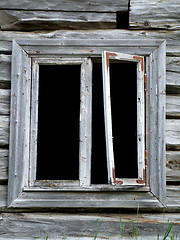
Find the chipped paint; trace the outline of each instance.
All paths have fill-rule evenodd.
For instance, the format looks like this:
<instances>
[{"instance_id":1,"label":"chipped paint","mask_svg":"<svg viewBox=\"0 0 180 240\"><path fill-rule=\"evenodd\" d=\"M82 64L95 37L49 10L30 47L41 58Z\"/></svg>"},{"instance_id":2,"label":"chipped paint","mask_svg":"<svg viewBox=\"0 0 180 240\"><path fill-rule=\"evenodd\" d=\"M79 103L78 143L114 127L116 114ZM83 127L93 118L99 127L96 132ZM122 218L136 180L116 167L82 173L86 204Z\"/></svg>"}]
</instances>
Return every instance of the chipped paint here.
<instances>
[{"instance_id":1,"label":"chipped paint","mask_svg":"<svg viewBox=\"0 0 180 240\"><path fill-rule=\"evenodd\" d=\"M145 150L145 166L147 169L147 150Z\"/></svg>"},{"instance_id":2,"label":"chipped paint","mask_svg":"<svg viewBox=\"0 0 180 240\"><path fill-rule=\"evenodd\" d=\"M113 180L115 184L121 184L122 186L123 182L124 181L117 180L115 176L115 168L112 169L113 173Z\"/></svg>"},{"instance_id":3,"label":"chipped paint","mask_svg":"<svg viewBox=\"0 0 180 240\"><path fill-rule=\"evenodd\" d=\"M107 64L107 68L109 68L109 52L106 52L106 56Z\"/></svg>"},{"instance_id":4,"label":"chipped paint","mask_svg":"<svg viewBox=\"0 0 180 240\"><path fill-rule=\"evenodd\" d=\"M109 55L115 57L117 57L117 54L115 53L110 52Z\"/></svg>"},{"instance_id":5,"label":"chipped paint","mask_svg":"<svg viewBox=\"0 0 180 240\"><path fill-rule=\"evenodd\" d=\"M86 162L86 157L82 156L81 159L83 162Z\"/></svg>"},{"instance_id":6,"label":"chipped paint","mask_svg":"<svg viewBox=\"0 0 180 240\"><path fill-rule=\"evenodd\" d=\"M144 89L146 93L147 87L147 74L144 74Z\"/></svg>"},{"instance_id":7,"label":"chipped paint","mask_svg":"<svg viewBox=\"0 0 180 240\"><path fill-rule=\"evenodd\" d=\"M133 58L139 60L137 61L141 61L141 70L144 71L144 57L138 56L133 56Z\"/></svg>"},{"instance_id":8,"label":"chipped paint","mask_svg":"<svg viewBox=\"0 0 180 240\"><path fill-rule=\"evenodd\" d=\"M138 178L137 183L141 184L145 184L146 182L146 171L147 170L143 169L143 179L139 179Z\"/></svg>"}]
</instances>

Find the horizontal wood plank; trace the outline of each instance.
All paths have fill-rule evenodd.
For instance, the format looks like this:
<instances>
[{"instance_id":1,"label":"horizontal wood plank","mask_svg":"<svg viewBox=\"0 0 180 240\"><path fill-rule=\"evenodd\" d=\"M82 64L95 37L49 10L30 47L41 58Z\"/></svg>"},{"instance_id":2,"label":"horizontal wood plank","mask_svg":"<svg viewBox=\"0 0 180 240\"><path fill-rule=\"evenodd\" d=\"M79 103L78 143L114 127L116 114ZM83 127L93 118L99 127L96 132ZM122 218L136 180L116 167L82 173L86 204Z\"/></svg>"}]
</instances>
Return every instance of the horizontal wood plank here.
<instances>
[{"instance_id":1,"label":"horizontal wood plank","mask_svg":"<svg viewBox=\"0 0 180 240\"><path fill-rule=\"evenodd\" d=\"M180 1L178 0L153 0L149 1L143 0L131 0L130 3L130 28L133 29L171 29L175 30L180 29L180 21L179 17L180 13Z\"/></svg>"},{"instance_id":2,"label":"horizontal wood plank","mask_svg":"<svg viewBox=\"0 0 180 240\"><path fill-rule=\"evenodd\" d=\"M180 126L179 128L180 124L180 119L166 119L166 146L167 150L180 150Z\"/></svg>"},{"instance_id":3,"label":"horizontal wood plank","mask_svg":"<svg viewBox=\"0 0 180 240\"><path fill-rule=\"evenodd\" d=\"M180 151L167 151L166 154L166 179L169 183L169 181L175 182L177 182L175 181L180 182Z\"/></svg>"},{"instance_id":4,"label":"horizontal wood plank","mask_svg":"<svg viewBox=\"0 0 180 240\"><path fill-rule=\"evenodd\" d=\"M128 11L128 0L123 0L119 1L113 0L91 0L87 1L77 0L69 0L71 1L63 0L58 0L60 1L54 0L39 0L37 5L37 0L24 0L19 3L19 0L1 0L0 7L0 9L11 9L16 10L14 9L21 10L42 10L46 10L51 11L49 10L70 11L88 11L93 12L91 11L98 12L109 12L124 11Z\"/></svg>"},{"instance_id":5,"label":"horizontal wood plank","mask_svg":"<svg viewBox=\"0 0 180 240\"><path fill-rule=\"evenodd\" d=\"M7 181L8 177L8 163L9 151L6 149L0 149L0 182L3 181L1 182Z\"/></svg>"},{"instance_id":6,"label":"horizontal wood plank","mask_svg":"<svg viewBox=\"0 0 180 240\"><path fill-rule=\"evenodd\" d=\"M76 240L80 239L87 240L93 240L98 228L98 239L112 239L114 240L121 239L120 222L120 216L122 225L125 225L124 233L123 239L133 239L133 224L136 228L137 220L137 213L116 214L102 213L87 214L79 213L75 214L51 213L18 213L15 214L11 213L2 213L0 216L1 221L0 230L3 239L12 240L22 239L31 240L38 237L38 239L45 239L48 235L48 239L61 239ZM138 233L141 239L149 240L156 239L158 234L160 235L160 239L163 237L169 221L174 223L173 227L175 234L180 234L180 219L178 213L168 213L164 214L161 213L157 214L138 214Z\"/></svg>"},{"instance_id":7,"label":"horizontal wood plank","mask_svg":"<svg viewBox=\"0 0 180 240\"><path fill-rule=\"evenodd\" d=\"M180 118L180 95L167 95L166 98L166 114L167 118Z\"/></svg>"},{"instance_id":8,"label":"horizontal wood plank","mask_svg":"<svg viewBox=\"0 0 180 240\"><path fill-rule=\"evenodd\" d=\"M11 71L11 55L0 54L0 89L9 88L10 88Z\"/></svg>"},{"instance_id":9,"label":"horizontal wood plank","mask_svg":"<svg viewBox=\"0 0 180 240\"><path fill-rule=\"evenodd\" d=\"M174 185L167 186L167 206L165 210L166 212L171 211L176 211L180 212L180 186ZM20 211L17 209L6 209L7 203L7 185L0 185L0 211L4 210L7 211ZM93 197L90 192L90 194L86 195L83 201L82 198L81 200L85 205L90 204L90 201ZM109 201L108 205L113 205L115 195L112 195L111 198L109 194L109 196L110 198L107 200ZM132 198L132 202L134 201L133 205L135 207L137 207L136 200L135 202L133 199L134 195L132 195L131 198ZM48 194L43 195L43 198L46 197L48 201L49 192ZM62 200L67 201L66 197L62 195ZM67 204L70 205L73 201L73 199L69 199L70 202ZM78 197L78 192L75 196L75 199L79 198ZM145 196L141 199L144 201L145 200ZM89 202L85 203L85 202L87 198ZM141 193L139 193L139 198L141 195ZM151 203L152 202L149 202L149 207ZM108 195L108 194L106 194L106 198ZM103 202L106 203L107 203L107 201ZM112 202L112 203L110 202L111 200ZM65 203L64 207L66 205ZM75 206L76 205L72 206L75 207ZM31 209L32 211L34 210L32 209ZM88 197L89 195L89 199Z\"/></svg>"},{"instance_id":10,"label":"horizontal wood plank","mask_svg":"<svg viewBox=\"0 0 180 240\"><path fill-rule=\"evenodd\" d=\"M0 89L0 115L9 115L10 113L10 90L8 89Z\"/></svg>"},{"instance_id":11,"label":"horizontal wood plank","mask_svg":"<svg viewBox=\"0 0 180 240\"><path fill-rule=\"evenodd\" d=\"M116 13L91 12L69 12L47 11L26 11L4 10L0 10L0 20L1 30L19 30L26 31L39 30L43 29L45 30L49 29L53 30L62 29L103 29L112 28L110 29L116 28Z\"/></svg>"},{"instance_id":12,"label":"horizontal wood plank","mask_svg":"<svg viewBox=\"0 0 180 240\"><path fill-rule=\"evenodd\" d=\"M140 31L117 30L110 30L102 31L104 30L94 31L69 31L59 30L61 31L56 31L46 32L48 31L40 32L34 32L0 31L0 53L11 54L12 48L12 39L33 39L31 40L38 39L76 39L74 38L83 39L135 39L147 39L145 40L153 39L157 40L158 39L167 39L167 47L166 52L167 56L176 57L174 56L180 57L180 40L179 42L180 31L144 31L146 30ZM138 49L142 52L140 48Z\"/></svg>"},{"instance_id":13,"label":"horizontal wood plank","mask_svg":"<svg viewBox=\"0 0 180 240\"><path fill-rule=\"evenodd\" d=\"M3 146L4 147L9 145L9 125L10 121L9 120L9 116L0 115L0 146Z\"/></svg>"}]
</instances>

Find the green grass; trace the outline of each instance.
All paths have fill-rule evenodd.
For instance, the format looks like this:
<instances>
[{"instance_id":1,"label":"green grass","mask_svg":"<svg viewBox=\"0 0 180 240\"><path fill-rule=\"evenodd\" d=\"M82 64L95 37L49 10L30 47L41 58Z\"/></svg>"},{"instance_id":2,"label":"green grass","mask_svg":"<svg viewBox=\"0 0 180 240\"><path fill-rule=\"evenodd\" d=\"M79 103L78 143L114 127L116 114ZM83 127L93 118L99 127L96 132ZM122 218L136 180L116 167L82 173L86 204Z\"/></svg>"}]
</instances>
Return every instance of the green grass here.
<instances>
[{"instance_id":1,"label":"green grass","mask_svg":"<svg viewBox=\"0 0 180 240\"><path fill-rule=\"evenodd\" d=\"M164 231L164 236L161 236L161 238L158 232L157 234L157 240L178 240L178 236L179 235L175 234L174 227L174 223L171 221L169 219L166 227ZM132 236L133 234L136 240L142 239L142 236L140 236L139 225L139 207L138 205L137 212L137 219L133 222L132 223ZM104 222L100 219L97 219L93 221L92 222L89 226L94 225L92 224L98 223L98 225L96 231L92 240L97 240L99 232L103 223ZM120 215L120 220L119 224L120 230L120 239L123 239L126 231L126 229L125 222L124 224ZM34 237L34 239L45 240L50 240L47 234L43 239L39 237ZM63 240L64 240L68 238L67 236L62 238L60 239ZM163 212L163 219L165 215Z\"/></svg>"}]
</instances>

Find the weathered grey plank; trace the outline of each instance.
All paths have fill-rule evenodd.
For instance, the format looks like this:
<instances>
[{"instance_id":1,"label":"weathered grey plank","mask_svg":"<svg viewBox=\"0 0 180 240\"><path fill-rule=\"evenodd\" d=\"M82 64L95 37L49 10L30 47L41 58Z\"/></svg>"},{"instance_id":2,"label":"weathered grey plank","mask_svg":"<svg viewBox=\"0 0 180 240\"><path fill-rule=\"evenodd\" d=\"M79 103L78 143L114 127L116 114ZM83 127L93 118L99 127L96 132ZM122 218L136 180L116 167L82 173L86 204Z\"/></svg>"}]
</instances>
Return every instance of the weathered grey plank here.
<instances>
[{"instance_id":1,"label":"weathered grey plank","mask_svg":"<svg viewBox=\"0 0 180 240\"><path fill-rule=\"evenodd\" d=\"M144 31L146 30L140 31L117 30L110 30L102 31L104 30L94 31L68 31L60 30L62 31L40 32L23 32L1 31L0 34L1 43L0 46L0 52L8 54L8 53L11 54L12 48L12 40L13 38L20 39L33 39L31 40L38 39L76 39L74 38L83 39L135 39L140 38L148 40L151 39L167 39L167 48L166 50L167 56L180 56L180 31Z\"/></svg>"},{"instance_id":2,"label":"weathered grey plank","mask_svg":"<svg viewBox=\"0 0 180 240\"><path fill-rule=\"evenodd\" d=\"M175 211L180 212L180 186L174 185L176 186L167 186L167 206L168 204L167 211L171 212L169 211Z\"/></svg>"},{"instance_id":3,"label":"weathered grey plank","mask_svg":"<svg viewBox=\"0 0 180 240\"><path fill-rule=\"evenodd\" d=\"M11 56L9 55L0 54L0 86L1 90L3 88L10 88L10 77L11 69L10 71L11 67Z\"/></svg>"},{"instance_id":4,"label":"weathered grey plank","mask_svg":"<svg viewBox=\"0 0 180 240\"><path fill-rule=\"evenodd\" d=\"M80 114L80 164L79 169L80 185L83 186L89 186L91 182L91 164L92 136L91 130L92 126L91 113L92 115L92 60L88 58L83 60L81 67L81 90L80 88L81 93Z\"/></svg>"},{"instance_id":5,"label":"weathered grey plank","mask_svg":"<svg viewBox=\"0 0 180 240\"><path fill-rule=\"evenodd\" d=\"M180 73L176 72L172 72L168 71L166 73L166 92L170 94L179 94L180 92Z\"/></svg>"},{"instance_id":6,"label":"weathered grey plank","mask_svg":"<svg viewBox=\"0 0 180 240\"><path fill-rule=\"evenodd\" d=\"M180 186L174 185L176 186L168 186L167 184L167 206L165 210L166 212L171 211L175 211L180 212ZM7 205L7 185L0 185L0 211L21 211L17 209L6 209ZM86 205L90 204L90 200L92 200L92 197L90 192L88 196L85 196L84 200L80 199L85 202L83 203ZM105 204L111 205L112 208L112 206L114 201L113 199L115 195L114 196L113 194L111 198L109 194L105 196L107 196L109 195L108 199L106 199ZM137 201L134 202L135 198L132 197L134 197L132 194L131 198L132 198L133 206L136 207L139 205L134 203ZM67 205L72 204L72 207L75 207L75 205L73 205L73 199L70 199L70 203ZM78 198L78 194L76 192L75 198ZM68 200L63 197L63 198L65 202L68 201ZM47 192L46 197L47 198L49 194ZM140 198L142 194L139 194L139 196ZM86 204L86 200L88 199L88 201ZM143 198L143 202L145 199L146 198ZM96 196L97 198L98 194L98 192ZM152 202L148 203L151 204L152 204ZM30 210L33 211L33 209ZM44 195L43 198L45 197ZM123 197L122 200L123 202ZM23 213L23 208L22 211ZM88 197L89 195L89 199ZM112 200L112 204L111 202Z\"/></svg>"},{"instance_id":7,"label":"weathered grey plank","mask_svg":"<svg viewBox=\"0 0 180 240\"><path fill-rule=\"evenodd\" d=\"M74 214L52 213L42 214L44 213L2 213L0 216L1 222L0 229L1 235L1 239L16 240L24 239L31 240L36 237L39 239L44 239L48 234L48 239L61 239L76 240L80 239L87 240L93 240L99 225L98 239L112 239L114 240L121 239L120 222L120 216L121 218L122 224L125 224L125 230L123 239L134 239L133 228L133 223L136 228L137 218L137 213L115 214L104 213L84 214ZM180 235L180 221L179 214L175 213L165 213L167 214L158 213L156 214L139 214L138 219L138 235L140 239L151 240L157 239L158 232L161 239L164 234L166 229L169 224L169 221L174 223L174 233Z\"/></svg>"},{"instance_id":8,"label":"weathered grey plank","mask_svg":"<svg viewBox=\"0 0 180 240\"><path fill-rule=\"evenodd\" d=\"M165 160L165 130L164 126L165 122L165 70L165 47L166 45L164 41L148 58L146 66L147 78L147 82L146 103L148 104L146 110L146 114L147 118L146 123L146 144L148 151L148 163L150 166L150 177L149 179L152 193L156 195L159 200L163 202L165 201Z\"/></svg>"},{"instance_id":9,"label":"weathered grey plank","mask_svg":"<svg viewBox=\"0 0 180 240\"><path fill-rule=\"evenodd\" d=\"M166 122L166 146L168 150L180 150L180 119L167 119Z\"/></svg>"},{"instance_id":10,"label":"weathered grey plank","mask_svg":"<svg viewBox=\"0 0 180 240\"><path fill-rule=\"evenodd\" d=\"M95 192L85 192L69 191L71 192L53 191L49 192L49 191L35 191L24 190L23 194L22 194L8 207L15 208L19 207L24 208L46 208L53 207L54 209L63 208L118 208L116 207L123 208L137 208L139 204L142 209L158 209L162 208L161 203L151 193L147 192L109 192L105 191L99 192L93 191Z\"/></svg>"},{"instance_id":11,"label":"weathered grey plank","mask_svg":"<svg viewBox=\"0 0 180 240\"><path fill-rule=\"evenodd\" d=\"M28 166L25 165L29 163L27 163L26 159L29 159L29 138L30 130L29 132L30 120L30 116L29 112L30 104L31 72L31 60L25 52L19 46L14 40L13 43L13 49L14 49L12 57L13 61L12 60L11 82L12 80L11 89L11 103L10 136L10 142L9 140L10 147L9 156L9 160L12 164L9 164L9 172L8 181L9 179L8 198L9 204L14 200L21 191L23 186L27 184ZM20 173L24 173L22 178Z\"/></svg>"},{"instance_id":12,"label":"weathered grey plank","mask_svg":"<svg viewBox=\"0 0 180 240\"><path fill-rule=\"evenodd\" d=\"M167 181L171 181L175 182L175 181L179 182L180 180L180 152L178 151L167 151L166 154L166 177Z\"/></svg>"},{"instance_id":13,"label":"weathered grey plank","mask_svg":"<svg viewBox=\"0 0 180 240\"><path fill-rule=\"evenodd\" d=\"M8 177L7 173L8 171L8 154L9 156L8 151L7 149L0 149L0 181L7 181Z\"/></svg>"},{"instance_id":14,"label":"weathered grey plank","mask_svg":"<svg viewBox=\"0 0 180 240\"><path fill-rule=\"evenodd\" d=\"M155 29L153 28L162 29L180 29L180 17L179 19L180 11L180 4L179 0L168 0L170 1L162 0L153 0L149 1L143 0L131 0L130 3L130 28L135 29Z\"/></svg>"},{"instance_id":15,"label":"weathered grey plank","mask_svg":"<svg viewBox=\"0 0 180 240\"><path fill-rule=\"evenodd\" d=\"M123 0L119 1L113 0L89 0L91 1L73 0L69 1L63 0L58 1L56 0L39 0L37 5L37 0L24 0L20 2L17 0L1 0L0 5L0 9L15 9L20 10L18 9L25 10L48 10L73 11L91 11L108 12L123 11L127 11L128 9L128 0Z\"/></svg>"},{"instance_id":16,"label":"weathered grey plank","mask_svg":"<svg viewBox=\"0 0 180 240\"><path fill-rule=\"evenodd\" d=\"M167 92L170 93L180 93L180 57L167 57L167 70L166 74L167 74L166 80L167 86Z\"/></svg>"},{"instance_id":17,"label":"weathered grey plank","mask_svg":"<svg viewBox=\"0 0 180 240\"><path fill-rule=\"evenodd\" d=\"M0 146L7 146L9 143L9 116L1 116L0 114Z\"/></svg>"},{"instance_id":18,"label":"weathered grey plank","mask_svg":"<svg viewBox=\"0 0 180 240\"><path fill-rule=\"evenodd\" d=\"M167 71L171 72L175 72L180 73L180 57L167 57L166 60L167 67Z\"/></svg>"},{"instance_id":19,"label":"weathered grey plank","mask_svg":"<svg viewBox=\"0 0 180 240\"><path fill-rule=\"evenodd\" d=\"M116 13L90 12L69 12L47 11L26 11L4 10L0 10L0 22L1 30L22 30L27 31L46 29L56 30L59 29L105 29L109 28L114 29L116 28Z\"/></svg>"},{"instance_id":20,"label":"weathered grey plank","mask_svg":"<svg viewBox=\"0 0 180 240\"><path fill-rule=\"evenodd\" d=\"M8 89L0 89L0 115L9 115L10 111L10 90Z\"/></svg>"},{"instance_id":21,"label":"weathered grey plank","mask_svg":"<svg viewBox=\"0 0 180 240\"><path fill-rule=\"evenodd\" d=\"M166 116L169 118L180 118L180 95L167 95L166 98Z\"/></svg>"}]
</instances>

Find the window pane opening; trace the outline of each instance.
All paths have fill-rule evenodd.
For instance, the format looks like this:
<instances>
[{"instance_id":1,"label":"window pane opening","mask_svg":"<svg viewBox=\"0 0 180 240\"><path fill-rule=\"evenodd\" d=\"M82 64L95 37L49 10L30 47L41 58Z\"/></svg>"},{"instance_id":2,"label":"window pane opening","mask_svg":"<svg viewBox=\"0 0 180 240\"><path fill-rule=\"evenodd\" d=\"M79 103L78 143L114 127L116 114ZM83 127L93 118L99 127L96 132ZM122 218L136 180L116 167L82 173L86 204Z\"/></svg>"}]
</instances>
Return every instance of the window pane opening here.
<instances>
[{"instance_id":1,"label":"window pane opening","mask_svg":"<svg viewBox=\"0 0 180 240\"><path fill-rule=\"evenodd\" d=\"M39 65L39 98L38 121L38 132L37 155L37 171L36 180L79 180L79 123L80 101L80 65Z\"/></svg>"},{"instance_id":2,"label":"window pane opening","mask_svg":"<svg viewBox=\"0 0 180 240\"><path fill-rule=\"evenodd\" d=\"M92 89L92 145L91 166L91 183L94 184L107 184L108 182L107 168L106 151L105 130L104 117L104 113L103 92L102 71L102 63L93 63L93 68Z\"/></svg>"},{"instance_id":3,"label":"window pane opening","mask_svg":"<svg viewBox=\"0 0 180 240\"><path fill-rule=\"evenodd\" d=\"M115 170L115 174L116 178L138 178L137 153L137 75L136 70L137 68L136 63L124 63L126 62L118 63L110 63L110 83L111 105L112 124L113 144L114 156Z\"/></svg>"},{"instance_id":4,"label":"window pane opening","mask_svg":"<svg viewBox=\"0 0 180 240\"><path fill-rule=\"evenodd\" d=\"M112 125L114 158L115 168L115 174L116 178L138 178L137 149L137 76L136 72L137 67L136 63L124 62L119 62L110 60L110 80L111 102ZM103 94L102 73L102 63L93 63L93 74L92 97L92 145L91 168L91 184L108 184L107 162L105 133L104 112Z\"/></svg>"}]
</instances>

